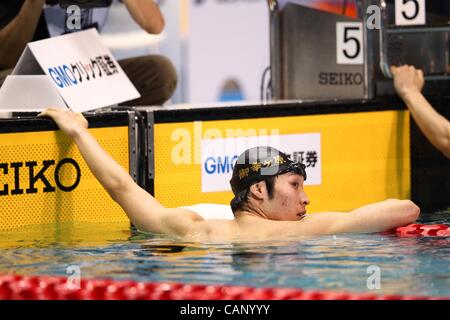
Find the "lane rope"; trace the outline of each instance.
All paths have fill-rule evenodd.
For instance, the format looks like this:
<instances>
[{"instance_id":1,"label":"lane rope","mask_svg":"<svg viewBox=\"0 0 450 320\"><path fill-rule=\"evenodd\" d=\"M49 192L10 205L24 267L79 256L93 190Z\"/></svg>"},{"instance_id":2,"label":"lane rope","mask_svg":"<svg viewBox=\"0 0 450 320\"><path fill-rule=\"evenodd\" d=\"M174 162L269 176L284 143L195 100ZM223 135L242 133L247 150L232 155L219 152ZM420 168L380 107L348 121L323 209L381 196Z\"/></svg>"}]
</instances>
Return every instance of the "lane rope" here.
<instances>
[{"instance_id":1,"label":"lane rope","mask_svg":"<svg viewBox=\"0 0 450 320\"><path fill-rule=\"evenodd\" d=\"M421 236L442 237L446 237L450 236L450 229L447 225L441 224L433 224L429 225L425 224L411 224L406 226L397 228L395 231L396 235L402 237L416 237Z\"/></svg>"},{"instance_id":2,"label":"lane rope","mask_svg":"<svg viewBox=\"0 0 450 320\"><path fill-rule=\"evenodd\" d=\"M65 277L39 276L2 275L0 279L0 299L5 300L450 300L448 297L404 295L378 295L370 293L361 293L339 292L316 290L306 290L291 288L256 288L244 286L205 285L199 284L165 283L121 281L102 279L82 279L77 285Z\"/></svg>"}]
</instances>

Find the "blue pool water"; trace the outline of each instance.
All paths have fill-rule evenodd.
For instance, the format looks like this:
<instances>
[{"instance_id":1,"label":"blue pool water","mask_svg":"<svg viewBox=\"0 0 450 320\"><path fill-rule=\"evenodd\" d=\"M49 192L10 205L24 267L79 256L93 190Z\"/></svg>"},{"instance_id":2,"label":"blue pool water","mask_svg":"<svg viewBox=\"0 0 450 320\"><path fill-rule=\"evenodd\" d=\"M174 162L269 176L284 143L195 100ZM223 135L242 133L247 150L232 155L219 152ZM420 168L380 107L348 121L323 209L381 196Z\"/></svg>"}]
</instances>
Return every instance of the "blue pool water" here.
<instances>
[{"instance_id":1,"label":"blue pool water","mask_svg":"<svg viewBox=\"0 0 450 320\"><path fill-rule=\"evenodd\" d=\"M163 281L191 283L281 287L374 293L378 294L433 295L450 297L450 238L429 237L413 238L400 238L394 235L369 234L326 236L301 240L276 242L203 244L177 242L170 239L140 234L132 234L125 225L75 224L24 227L16 231L0 232L0 274L14 273L26 275L67 275L67 266L79 266L83 278L106 278L142 281ZM450 211L423 215L419 223L442 223L450 225ZM379 271L381 288L377 289L374 281L367 281L375 269Z\"/></svg>"}]
</instances>

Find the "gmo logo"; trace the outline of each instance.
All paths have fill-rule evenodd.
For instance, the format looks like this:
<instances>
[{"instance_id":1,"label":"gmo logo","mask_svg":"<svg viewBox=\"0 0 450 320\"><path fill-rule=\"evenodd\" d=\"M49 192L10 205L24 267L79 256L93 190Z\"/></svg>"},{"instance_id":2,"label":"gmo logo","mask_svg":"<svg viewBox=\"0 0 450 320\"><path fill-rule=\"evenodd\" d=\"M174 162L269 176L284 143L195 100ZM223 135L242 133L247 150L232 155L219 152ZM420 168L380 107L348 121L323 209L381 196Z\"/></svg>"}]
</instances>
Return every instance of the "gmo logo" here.
<instances>
[{"instance_id":1,"label":"gmo logo","mask_svg":"<svg viewBox=\"0 0 450 320\"><path fill-rule=\"evenodd\" d=\"M227 174L232 172L234 167L234 164L238 158L238 157L239 156L235 155L233 156L229 156L219 157L221 156L214 157L210 157L206 158L204 165L204 168L207 174Z\"/></svg>"}]
</instances>

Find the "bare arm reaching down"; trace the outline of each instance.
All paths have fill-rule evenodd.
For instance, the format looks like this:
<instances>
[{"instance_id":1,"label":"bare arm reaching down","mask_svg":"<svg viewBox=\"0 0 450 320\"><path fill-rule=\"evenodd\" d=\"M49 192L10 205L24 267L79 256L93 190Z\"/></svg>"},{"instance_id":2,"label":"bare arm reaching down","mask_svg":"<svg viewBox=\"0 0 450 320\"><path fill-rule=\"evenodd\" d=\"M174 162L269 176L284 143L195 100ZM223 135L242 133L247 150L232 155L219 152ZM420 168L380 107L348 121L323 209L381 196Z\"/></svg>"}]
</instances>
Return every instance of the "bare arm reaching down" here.
<instances>
[{"instance_id":1,"label":"bare arm reaching down","mask_svg":"<svg viewBox=\"0 0 450 320\"><path fill-rule=\"evenodd\" d=\"M201 217L191 211L178 208L174 209L167 209L148 193L137 185L127 172L99 145L97 141L87 130L88 124L87 120L80 114L76 114L68 110L48 109L40 114L40 116L47 116L52 118L63 132L76 143L83 157L93 174L110 195L124 210L134 225L140 230L150 232L184 236L189 229L194 221L203 220Z\"/></svg>"},{"instance_id":2,"label":"bare arm reaching down","mask_svg":"<svg viewBox=\"0 0 450 320\"><path fill-rule=\"evenodd\" d=\"M23 5L18 15L8 24L0 30L0 69L5 68L12 68L17 62L27 43L32 40L45 2L45 0L26 0Z\"/></svg>"},{"instance_id":3,"label":"bare arm reaching down","mask_svg":"<svg viewBox=\"0 0 450 320\"><path fill-rule=\"evenodd\" d=\"M421 91L424 85L424 80L422 70L417 70L411 66L403 66L399 67L390 67L394 78L394 85L397 92L404 102L405 102L415 121L423 133L432 144L448 158L450 158L450 122L445 118L434 110L434 109L422 94Z\"/></svg>"},{"instance_id":4,"label":"bare arm reaching down","mask_svg":"<svg viewBox=\"0 0 450 320\"><path fill-rule=\"evenodd\" d=\"M152 0L123 0L123 1L134 20L146 31L151 34L157 34L161 33L164 27L165 22L158 5Z\"/></svg>"}]
</instances>

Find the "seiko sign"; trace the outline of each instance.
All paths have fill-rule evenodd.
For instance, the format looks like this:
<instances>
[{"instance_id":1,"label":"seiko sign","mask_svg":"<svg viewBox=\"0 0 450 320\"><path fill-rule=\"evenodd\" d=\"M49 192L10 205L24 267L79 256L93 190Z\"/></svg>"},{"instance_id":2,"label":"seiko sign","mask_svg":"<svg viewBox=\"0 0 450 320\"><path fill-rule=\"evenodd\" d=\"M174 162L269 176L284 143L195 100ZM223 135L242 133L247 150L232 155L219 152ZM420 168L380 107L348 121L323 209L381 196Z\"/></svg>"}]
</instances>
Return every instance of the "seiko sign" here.
<instances>
[{"instance_id":1,"label":"seiko sign","mask_svg":"<svg viewBox=\"0 0 450 320\"><path fill-rule=\"evenodd\" d=\"M363 84L364 77L362 73L340 72L319 72L319 85L343 85L348 86L359 85Z\"/></svg>"},{"instance_id":2,"label":"seiko sign","mask_svg":"<svg viewBox=\"0 0 450 320\"><path fill-rule=\"evenodd\" d=\"M3 175L4 176L14 175L14 184L10 185L6 184L0 185L0 196L9 195L7 194L15 195L35 193L39 191L34 185L40 180L44 185L43 192L55 192L57 187L62 191L69 192L74 190L79 184L81 177L81 172L80 167L74 159L68 158L64 158L57 163L53 160L43 160L41 165L36 161L0 163L0 182ZM69 185L63 185L60 178L60 171L63 166L71 166L76 170L75 181ZM26 182L20 179L21 174L24 170L28 174L28 178L25 185L22 184ZM54 175L49 177L48 168L55 166L54 171Z\"/></svg>"}]
</instances>

